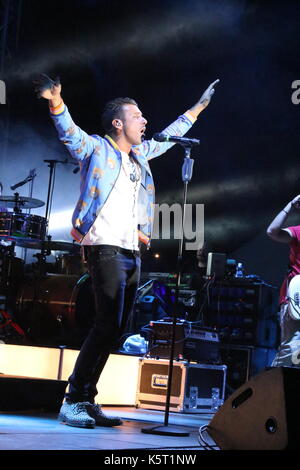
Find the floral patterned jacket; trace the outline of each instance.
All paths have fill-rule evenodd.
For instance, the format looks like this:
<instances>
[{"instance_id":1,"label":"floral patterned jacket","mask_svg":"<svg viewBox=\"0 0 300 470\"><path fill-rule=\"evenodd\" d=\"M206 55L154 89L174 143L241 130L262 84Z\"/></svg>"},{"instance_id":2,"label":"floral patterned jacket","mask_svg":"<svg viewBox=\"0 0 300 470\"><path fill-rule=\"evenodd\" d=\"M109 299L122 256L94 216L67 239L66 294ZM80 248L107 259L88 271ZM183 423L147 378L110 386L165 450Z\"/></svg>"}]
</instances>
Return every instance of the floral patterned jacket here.
<instances>
[{"instance_id":1,"label":"floral patterned jacket","mask_svg":"<svg viewBox=\"0 0 300 470\"><path fill-rule=\"evenodd\" d=\"M50 115L58 132L59 139L67 148L72 156L79 162L81 179L80 184L80 196L75 208L72 218L73 227L71 234L76 241L80 242L88 232L109 196L115 184L121 169L121 154L116 143L109 136L101 137L97 135L89 135L74 123L66 105L62 102L59 106L50 109ZM153 226L155 193L153 178L148 161L162 154L175 144L167 142L157 142L152 139L145 141L141 144L132 148L131 154L140 164L142 175L138 203L139 240L149 246ZM164 130L163 134L182 136L190 129L195 120L187 111Z\"/></svg>"}]
</instances>

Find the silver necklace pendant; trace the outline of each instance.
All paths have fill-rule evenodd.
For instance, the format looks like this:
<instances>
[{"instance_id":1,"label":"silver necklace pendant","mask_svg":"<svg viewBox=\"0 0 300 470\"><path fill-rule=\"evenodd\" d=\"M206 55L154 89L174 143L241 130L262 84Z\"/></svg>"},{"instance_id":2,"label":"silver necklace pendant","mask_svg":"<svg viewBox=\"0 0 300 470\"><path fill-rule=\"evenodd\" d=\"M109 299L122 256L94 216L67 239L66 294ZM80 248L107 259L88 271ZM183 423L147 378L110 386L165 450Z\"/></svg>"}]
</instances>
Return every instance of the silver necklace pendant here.
<instances>
[{"instance_id":1,"label":"silver necklace pendant","mask_svg":"<svg viewBox=\"0 0 300 470\"><path fill-rule=\"evenodd\" d=\"M139 181L140 177L139 170L137 163L134 161L132 157L130 157L130 161L132 173L131 171L130 175L130 179L132 182L136 182Z\"/></svg>"}]
</instances>

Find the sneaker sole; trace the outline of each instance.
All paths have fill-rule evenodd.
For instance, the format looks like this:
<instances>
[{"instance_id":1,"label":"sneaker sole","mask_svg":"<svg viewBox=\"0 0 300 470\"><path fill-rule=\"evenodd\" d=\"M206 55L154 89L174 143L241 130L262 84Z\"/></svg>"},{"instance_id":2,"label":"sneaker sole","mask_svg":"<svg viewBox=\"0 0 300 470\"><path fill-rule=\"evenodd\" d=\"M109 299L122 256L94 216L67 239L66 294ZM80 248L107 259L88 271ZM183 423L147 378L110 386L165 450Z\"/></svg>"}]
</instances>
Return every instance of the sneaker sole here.
<instances>
[{"instance_id":1,"label":"sneaker sole","mask_svg":"<svg viewBox=\"0 0 300 470\"><path fill-rule=\"evenodd\" d=\"M108 427L114 427L122 425L124 423L111 424L97 423L96 421L95 425L97 426Z\"/></svg>"},{"instance_id":2,"label":"sneaker sole","mask_svg":"<svg viewBox=\"0 0 300 470\"><path fill-rule=\"evenodd\" d=\"M123 421L120 419L116 420L118 419L112 420L114 419L108 420L103 420L101 423L101 419L100 417L99 422L96 417L92 416L92 417L95 421L95 424L98 426L110 427L119 426L123 424Z\"/></svg>"},{"instance_id":3,"label":"sneaker sole","mask_svg":"<svg viewBox=\"0 0 300 470\"><path fill-rule=\"evenodd\" d=\"M74 422L73 422L69 420L63 416L59 415L58 418L59 421L63 424L74 427L87 428L93 428L95 427L95 423Z\"/></svg>"}]
</instances>

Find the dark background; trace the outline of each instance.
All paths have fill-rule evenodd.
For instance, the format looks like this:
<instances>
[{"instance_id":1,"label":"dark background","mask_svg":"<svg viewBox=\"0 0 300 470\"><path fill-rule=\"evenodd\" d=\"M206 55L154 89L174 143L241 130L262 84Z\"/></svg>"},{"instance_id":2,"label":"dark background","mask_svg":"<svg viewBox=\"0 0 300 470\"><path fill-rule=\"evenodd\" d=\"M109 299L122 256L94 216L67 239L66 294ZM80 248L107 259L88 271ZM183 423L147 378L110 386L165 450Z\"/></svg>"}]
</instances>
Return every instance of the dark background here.
<instances>
[{"instance_id":1,"label":"dark background","mask_svg":"<svg viewBox=\"0 0 300 470\"><path fill-rule=\"evenodd\" d=\"M58 140L48 114L46 101L35 98L32 82L35 74L42 72L61 78L64 99L75 122L88 132L101 134L100 111L108 100L117 96L129 96L135 98L148 121L147 137L160 131L197 101L209 83L219 78L214 97L187 136L201 138L201 145L191 154L195 160L193 178L189 186L188 203L205 204L205 238L211 251L223 252L245 264L246 274L257 274L267 281L279 286L287 264L287 247L269 240L265 230L273 218L286 203L300 192L299 137L298 127L300 107L292 103L292 82L300 78L299 48L300 2L169 0L152 1L82 0L49 2L23 1L19 10L17 1L11 1L8 31L1 76L7 86L7 104L0 106L2 140L0 158L0 180L4 183L4 195L13 195L10 186L26 177L30 169L35 168L37 173L33 189L33 197L46 201L49 169L44 159L65 159L68 155ZM181 168L184 154L181 147L177 145L164 156L151 162L156 185L157 203L180 203L182 195ZM73 209L79 193L79 174L74 174L72 165L57 165L52 213ZM144 269L168 272L176 267L177 241L153 241L152 251L145 259ZM70 240L70 225L51 231L54 239ZM186 255L188 270L195 259L193 252ZM28 184L19 189L21 195L28 196ZM297 224L300 217L296 215L288 221L289 225ZM151 259L154 252L161 252L158 260ZM43 216L45 207L33 212Z\"/></svg>"}]
</instances>

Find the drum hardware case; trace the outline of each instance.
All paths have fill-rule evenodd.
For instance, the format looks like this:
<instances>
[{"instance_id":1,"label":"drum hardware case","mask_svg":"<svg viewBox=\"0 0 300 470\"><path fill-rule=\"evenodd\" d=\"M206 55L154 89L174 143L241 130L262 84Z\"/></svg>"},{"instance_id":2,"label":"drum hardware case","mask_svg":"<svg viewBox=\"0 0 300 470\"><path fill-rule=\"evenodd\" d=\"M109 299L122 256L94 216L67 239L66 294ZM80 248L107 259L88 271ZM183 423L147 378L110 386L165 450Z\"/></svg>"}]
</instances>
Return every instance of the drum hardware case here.
<instances>
[{"instance_id":1,"label":"drum hardware case","mask_svg":"<svg viewBox=\"0 0 300 470\"><path fill-rule=\"evenodd\" d=\"M174 361L170 406L170 411L185 413L209 413L214 412L212 408L212 388L219 388L219 395L218 406L220 407L224 403L227 366L223 365L200 364L184 361ZM169 361L158 359L140 359L138 385L136 401L136 407L140 408L158 410L164 410L165 406L168 374Z\"/></svg>"}]
</instances>

